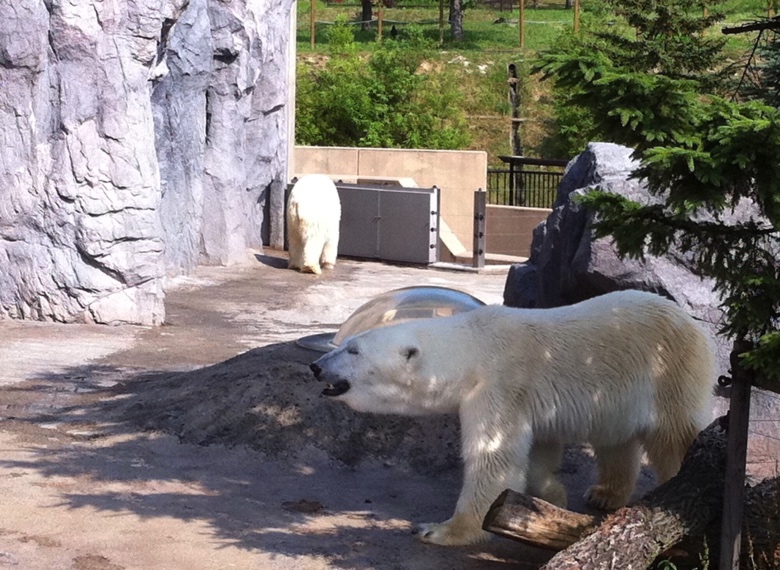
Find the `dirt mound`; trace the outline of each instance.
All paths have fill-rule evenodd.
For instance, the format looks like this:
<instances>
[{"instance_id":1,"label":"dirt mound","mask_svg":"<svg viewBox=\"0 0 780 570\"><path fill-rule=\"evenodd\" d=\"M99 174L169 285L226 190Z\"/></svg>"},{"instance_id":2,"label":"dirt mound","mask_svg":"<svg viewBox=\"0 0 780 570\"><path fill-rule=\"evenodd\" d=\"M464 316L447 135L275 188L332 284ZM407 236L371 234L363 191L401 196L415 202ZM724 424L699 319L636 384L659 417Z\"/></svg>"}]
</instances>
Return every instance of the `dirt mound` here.
<instances>
[{"instance_id":1,"label":"dirt mound","mask_svg":"<svg viewBox=\"0 0 780 570\"><path fill-rule=\"evenodd\" d=\"M159 430L176 435L185 442L205 445L218 443L230 446L243 445L273 457L290 458L316 450L324 451L329 456L349 466L355 466L365 462L379 461L424 474L432 474L458 466L459 435L457 417L411 418L360 414L321 395L322 386L313 377L307 366L318 355L289 342L255 349L218 364L187 372L158 374L124 383L115 388L118 398L110 399L109 410L117 422L134 422L148 430Z\"/></svg>"}]
</instances>

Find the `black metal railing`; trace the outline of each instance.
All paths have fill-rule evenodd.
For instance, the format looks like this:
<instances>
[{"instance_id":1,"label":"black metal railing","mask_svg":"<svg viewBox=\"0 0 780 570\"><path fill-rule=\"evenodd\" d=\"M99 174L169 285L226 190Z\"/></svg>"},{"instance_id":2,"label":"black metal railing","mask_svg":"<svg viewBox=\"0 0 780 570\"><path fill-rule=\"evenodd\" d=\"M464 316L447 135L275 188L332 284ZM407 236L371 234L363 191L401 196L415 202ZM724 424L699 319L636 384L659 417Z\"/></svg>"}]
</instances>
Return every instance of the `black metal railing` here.
<instances>
[{"instance_id":1,"label":"black metal railing","mask_svg":"<svg viewBox=\"0 0 780 570\"><path fill-rule=\"evenodd\" d=\"M552 159L536 159L512 156L514 157L499 157L511 166L507 169L488 169L488 203L496 205L505 205L542 208L551 208L556 199L558 186L563 175L563 168L568 162L564 160Z\"/></svg>"}]
</instances>

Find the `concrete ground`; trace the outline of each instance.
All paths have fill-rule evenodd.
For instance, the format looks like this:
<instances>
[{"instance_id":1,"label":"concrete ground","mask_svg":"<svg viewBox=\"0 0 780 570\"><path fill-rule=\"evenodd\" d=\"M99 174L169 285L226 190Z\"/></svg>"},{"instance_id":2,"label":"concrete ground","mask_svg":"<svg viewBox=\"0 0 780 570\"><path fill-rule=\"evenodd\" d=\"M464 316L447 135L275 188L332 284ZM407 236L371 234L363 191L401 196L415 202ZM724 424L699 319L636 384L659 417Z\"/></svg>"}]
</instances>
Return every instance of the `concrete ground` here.
<instances>
[{"instance_id":1,"label":"concrete ground","mask_svg":"<svg viewBox=\"0 0 780 570\"><path fill-rule=\"evenodd\" d=\"M460 487L457 422L450 418L412 420L360 415L321 396L307 366L318 355L295 345L299 337L335 330L360 305L382 292L410 285L441 285L463 290L489 303L501 303L506 271L478 274L340 260L335 270L316 277L288 270L282 253L266 252L240 268L199 268L191 275L170 280L165 327L65 325L0 320L0 494L3 506L0 522L0 567L36 570L205 569L461 569L538 568L551 554L503 539L467 548L445 548L422 544L410 533L416 523L445 520L452 512ZM581 449L568 451L561 474L569 490L570 508L582 509L581 493L593 478L592 461ZM754 463L775 469L777 431L766 422L753 425L768 431ZM652 476L642 473L638 494L653 486Z\"/></svg>"},{"instance_id":2,"label":"concrete ground","mask_svg":"<svg viewBox=\"0 0 780 570\"><path fill-rule=\"evenodd\" d=\"M501 302L505 273L475 274L340 260L335 270L319 277L286 270L283 255L269 252L245 267L197 269L191 276L171 279L167 300L167 325L158 328L64 325L11 321L0 321L0 494L4 501L0 525L0 566L34 570L204 569L445 568L479 569L536 567L550 555L501 539L470 548L441 548L420 543L410 534L414 523L447 519L459 491L459 471L444 465L433 471L395 466L392 460L341 462L305 440L318 441L316 428L284 439L285 432L254 433L247 446L243 427L208 430L230 416L230 399L251 367L255 380L275 373L273 385L296 382L309 391L306 365L317 356L290 342L304 335L332 331L362 303L382 292L407 285L442 285L464 290L489 303ZM333 403L318 397L321 387L311 386L311 416L335 414ZM274 418L274 427L292 425L282 409ZM265 454L264 441L279 449ZM227 395L209 391L218 383ZM249 396L237 397L239 407Z\"/></svg>"}]
</instances>

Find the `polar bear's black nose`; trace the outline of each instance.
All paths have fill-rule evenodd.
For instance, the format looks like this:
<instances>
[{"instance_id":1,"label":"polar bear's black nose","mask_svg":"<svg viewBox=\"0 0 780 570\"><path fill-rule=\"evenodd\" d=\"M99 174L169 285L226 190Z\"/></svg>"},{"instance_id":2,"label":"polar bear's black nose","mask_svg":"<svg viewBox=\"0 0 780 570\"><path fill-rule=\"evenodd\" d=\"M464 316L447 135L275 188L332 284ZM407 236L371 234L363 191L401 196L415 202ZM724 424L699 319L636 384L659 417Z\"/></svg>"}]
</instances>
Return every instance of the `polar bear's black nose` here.
<instances>
[{"instance_id":1,"label":"polar bear's black nose","mask_svg":"<svg viewBox=\"0 0 780 570\"><path fill-rule=\"evenodd\" d=\"M310 368L316 378L319 379L319 377L322 371L321 367L315 363L310 363Z\"/></svg>"}]
</instances>

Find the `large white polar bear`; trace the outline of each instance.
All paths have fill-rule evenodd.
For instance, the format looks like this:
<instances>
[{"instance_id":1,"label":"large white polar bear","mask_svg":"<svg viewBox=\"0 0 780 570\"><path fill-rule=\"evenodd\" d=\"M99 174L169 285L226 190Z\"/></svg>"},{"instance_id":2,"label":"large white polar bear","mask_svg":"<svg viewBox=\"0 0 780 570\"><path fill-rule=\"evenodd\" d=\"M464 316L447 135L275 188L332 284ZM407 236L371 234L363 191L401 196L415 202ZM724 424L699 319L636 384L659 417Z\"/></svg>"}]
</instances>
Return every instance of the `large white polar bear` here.
<instances>
[{"instance_id":1,"label":"large white polar bear","mask_svg":"<svg viewBox=\"0 0 780 570\"><path fill-rule=\"evenodd\" d=\"M527 492L561 506L566 505L566 491L555 475L561 459L564 442L589 442L594 446L600 478L584 495L590 504L602 508L615 508L626 504L634 489L644 449L661 482L676 475L687 447L711 417L713 358L709 339L696 322L674 303L654 294L624 290L565 307L550 309L517 309L491 305L451 317L422 319L370 330L345 340L340 347L310 365L317 378L328 383L323 393L359 411L413 415L459 412L465 480L453 516L445 522L421 525L420 537L427 542L446 545L466 544L488 538L480 526L491 503L506 488Z\"/></svg>"},{"instance_id":2,"label":"large white polar bear","mask_svg":"<svg viewBox=\"0 0 780 570\"><path fill-rule=\"evenodd\" d=\"M321 268L331 269L336 263L339 238L339 228L341 213L341 204L336 186L329 177L321 174L310 174L301 177L294 185L290 193L286 210L289 247L289 268L299 269L303 272L321 274Z\"/></svg>"}]
</instances>

